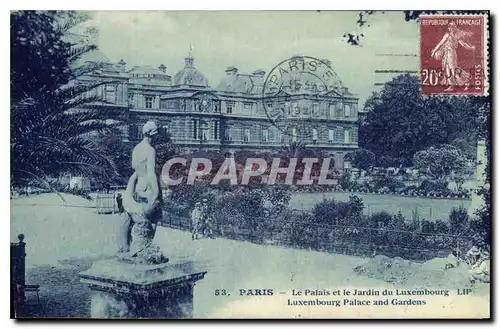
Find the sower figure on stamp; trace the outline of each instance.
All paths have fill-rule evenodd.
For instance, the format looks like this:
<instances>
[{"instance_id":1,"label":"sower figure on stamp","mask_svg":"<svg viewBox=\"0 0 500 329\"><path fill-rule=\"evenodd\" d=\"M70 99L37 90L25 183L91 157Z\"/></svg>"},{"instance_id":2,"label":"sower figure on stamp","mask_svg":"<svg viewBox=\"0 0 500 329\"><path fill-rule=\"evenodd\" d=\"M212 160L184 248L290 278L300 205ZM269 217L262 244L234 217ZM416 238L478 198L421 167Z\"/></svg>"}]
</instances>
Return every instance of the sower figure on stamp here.
<instances>
[{"instance_id":1,"label":"sower figure on stamp","mask_svg":"<svg viewBox=\"0 0 500 329\"><path fill-rule=\"evenodd\" d=\"M458 28L454 22L450 22L448 25L448 31L431 52L432 57L442 62L443 76L441 84L450 86L443 91L452 91L454 86L464 86L467 90L471 74L463 70L458 67L457 51L456 50L459 45L469 50L475 50L475 46L465 42L465 38L472 36L472 32L463 31Z\"/></svg>"},{"instance_id":2,"label":"sower figure on stamp","mask_svg":"<svg viewBox=\"0 0 500 329\"><path fill-rule=\"evenodd\" d=\"M118 257L123 260L135 263L154 264L167 262L168 260L161 252L158 246L152 243L154 238L157 225L162 216L161 201L161 196L158 179L155 172L156 153L151 144L155 135L159 132L156 125L153 121L148 121L143 127L143 139L134 149L132 153L132 167L135 171L129 179L126 190L123 197L124 218L124 222L120 230L118 238L118 246L119 250Z\"/></svg>"}]
</instances>

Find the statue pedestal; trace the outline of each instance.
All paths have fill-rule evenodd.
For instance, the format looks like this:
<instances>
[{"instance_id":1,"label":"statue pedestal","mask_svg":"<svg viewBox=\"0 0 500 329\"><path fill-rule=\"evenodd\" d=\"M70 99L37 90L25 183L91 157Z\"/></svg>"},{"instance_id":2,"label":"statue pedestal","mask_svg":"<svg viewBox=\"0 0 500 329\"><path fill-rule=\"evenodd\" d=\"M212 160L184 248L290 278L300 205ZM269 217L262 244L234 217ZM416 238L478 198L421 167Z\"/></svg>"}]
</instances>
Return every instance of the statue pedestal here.
<instances>
[{"instance_id":1,"label":"statue pedestal","mask_svg":"<svg viewBox=\"0 0 500 329\"><path fill-rule=\"evenodd\" d=\"M196 270L192 262L158 264L160 265L146 265L128 264L115 259L96 261L90 269L79 274L81 282L91 285L91 318L111 318L134 319L140 318L161 319L191 318L193 309L193 289L196 282L204 278L206 271Z\"/></svg>"}]
</instances>

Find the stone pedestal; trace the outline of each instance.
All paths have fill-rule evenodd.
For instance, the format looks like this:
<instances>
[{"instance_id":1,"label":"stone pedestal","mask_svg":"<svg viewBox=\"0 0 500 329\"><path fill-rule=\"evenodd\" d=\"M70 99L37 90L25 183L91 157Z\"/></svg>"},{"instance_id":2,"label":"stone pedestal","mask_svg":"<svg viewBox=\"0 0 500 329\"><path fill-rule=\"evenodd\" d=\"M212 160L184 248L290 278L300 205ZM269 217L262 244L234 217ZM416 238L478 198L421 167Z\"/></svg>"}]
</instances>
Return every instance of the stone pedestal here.
<instances>
[{"instance_id":1,"label":"stone pedestal","mask_svg":"<svg viewBox=\"0 0 500 329\"><path fill-rule=\"evenodd\" d=\"M113 259L96 261L90 269L79 274L81 283L89 284L92 291L91 296L91 318L112 318L135 319L141 318L156 319L168 319L191 318L193 310L193 289L196 282L204 278L206 271L196 270L192 262L162 264L158 265L143 265L129 264Z\"/></svg>"}]
</instances>

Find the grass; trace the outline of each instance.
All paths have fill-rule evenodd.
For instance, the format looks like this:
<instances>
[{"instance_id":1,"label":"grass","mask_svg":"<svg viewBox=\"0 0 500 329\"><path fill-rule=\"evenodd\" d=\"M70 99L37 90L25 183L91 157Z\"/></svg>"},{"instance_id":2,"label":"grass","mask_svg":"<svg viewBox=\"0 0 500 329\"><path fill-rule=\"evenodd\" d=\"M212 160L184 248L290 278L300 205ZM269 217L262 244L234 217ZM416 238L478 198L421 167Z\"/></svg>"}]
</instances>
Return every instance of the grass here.
<instances>
[{"instance_id":1,"label":"grass","mask_svg":"<svg viewBox=\"0 0 500 329\"><path fill-rule=\"evenodd\" d=\"M289 205L291 209L306 210L311 210L317 202L321 202L323 198L331 199L332 198L339 201L347 201L352 194L360 196L363 200L365 207L364 211L367 215L382 211L386 211L390 213L397 213L400 211L405 218L411 219L413 212L418 211L420 218L428 220L447 220L450 212L453 207L459 208L462 204L467 210L471 203L471 200L456 200L401 196L343 192L330 192L326 193L293 193Z\"/></svg>"}]
</instances>

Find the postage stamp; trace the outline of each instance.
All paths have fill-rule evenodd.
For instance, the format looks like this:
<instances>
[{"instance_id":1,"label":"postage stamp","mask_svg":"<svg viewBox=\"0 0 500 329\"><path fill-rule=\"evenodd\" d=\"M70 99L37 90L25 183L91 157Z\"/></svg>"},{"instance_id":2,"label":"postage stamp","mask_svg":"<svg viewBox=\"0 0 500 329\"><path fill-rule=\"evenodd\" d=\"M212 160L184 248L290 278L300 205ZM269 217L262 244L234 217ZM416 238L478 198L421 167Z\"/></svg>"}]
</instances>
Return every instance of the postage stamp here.
<instances>
[{"instance_id":1,"label":"postage stamp","mask_svg":"<svg viewBox=\"0 0 500 329\"><path fill-rule=\"evenodd\" d=\"M420 15L420 55L421 63L420 68L421 90L424 95L477 95L482 96L487 95L489 86L488 77L488 20L486 15Z\"/></svg>"}]
</instances>

